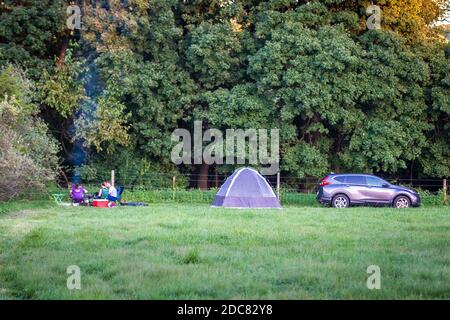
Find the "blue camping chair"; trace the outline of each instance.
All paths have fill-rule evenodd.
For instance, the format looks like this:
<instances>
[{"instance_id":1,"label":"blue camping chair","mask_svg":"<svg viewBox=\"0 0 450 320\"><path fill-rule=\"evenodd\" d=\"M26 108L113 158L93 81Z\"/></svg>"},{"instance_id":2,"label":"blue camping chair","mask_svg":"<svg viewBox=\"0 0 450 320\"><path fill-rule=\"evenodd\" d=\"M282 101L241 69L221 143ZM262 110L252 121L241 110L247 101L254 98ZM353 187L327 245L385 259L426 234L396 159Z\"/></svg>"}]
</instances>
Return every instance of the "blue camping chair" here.
<instances>
[{"instance_id":1,"label":"blue camping chair","mask_svg":"<svg viewBox=\"0 0 450 320\"><path fill-rule=\"evenodd\" d=\"M120 202L122 198L122 195L124 190L124 186L118 186L117 191L117 201Z\"/></svg>"}]
</instances>

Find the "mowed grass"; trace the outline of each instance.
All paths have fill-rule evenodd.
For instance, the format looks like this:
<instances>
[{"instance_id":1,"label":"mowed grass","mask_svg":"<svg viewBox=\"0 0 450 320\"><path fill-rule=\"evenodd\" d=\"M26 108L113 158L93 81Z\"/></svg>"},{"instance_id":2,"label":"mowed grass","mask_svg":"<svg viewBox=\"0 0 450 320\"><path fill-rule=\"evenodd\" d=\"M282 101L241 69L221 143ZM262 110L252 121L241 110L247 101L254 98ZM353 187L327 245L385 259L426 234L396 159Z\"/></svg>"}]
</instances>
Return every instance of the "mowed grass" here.
<instances>
[{"instance_id":1,"label":"mowed grass","mask_svg":"<svg viewBox=\"0 0 450 320\"><path fill-rule=\"evenodd\" d=\"M0 299L316 299L405 299L409 298L430 299L450 299L450 207L436 207L402 210L387 208L352 208L344 210L316 207L289 207L282 210L236 210L211 208L207 205L153 204L149 207L125 207L110 209L71 207L54 207L27 209L0 214ZM378 265L381 270L381 290L369 290L366 285L368 265ZM81 268L81 290L68 290L66 284L68 275L66 271L71 264Z\"/></svg>"}]
</instances>

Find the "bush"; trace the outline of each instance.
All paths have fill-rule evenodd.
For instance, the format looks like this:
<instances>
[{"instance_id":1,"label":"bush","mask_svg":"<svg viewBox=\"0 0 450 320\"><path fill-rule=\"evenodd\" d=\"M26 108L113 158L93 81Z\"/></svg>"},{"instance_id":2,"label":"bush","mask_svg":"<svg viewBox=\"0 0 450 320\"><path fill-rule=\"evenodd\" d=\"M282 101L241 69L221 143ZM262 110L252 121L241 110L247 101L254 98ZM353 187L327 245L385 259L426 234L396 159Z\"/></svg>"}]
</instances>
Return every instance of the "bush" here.
<instances>
[{"instance_id":1,"label":"bush","mask_svg":"<svg viewBox=\"0 0 450 320\"><path fill-rule=\"evenodd\" d=\"M434 194L427 190L420 190L419 192L421 196L422 202L425 205L435 206L444 204L444 195L443 190L439 190L436 194Z\"/></svg>"},{"instance_id":2,"label":"bush","mask_svg":"<svg viewBox=\"0 0 450 320\"><path fill-rule=\"evenodd\" d=\"M46 125L39 119L35 117L36 109L30 102L30 97L24 97L22 92L17 99L15 93L22 82L26 86L22 74L16 71L11 66L0 72L0 111L0 166L0 201L8 200L19 196L26 191L43 189L48 182L53 180L58 166L58 160L57 156L58 148L56 142L48 134Z\"/></svg>"}]
</instances>

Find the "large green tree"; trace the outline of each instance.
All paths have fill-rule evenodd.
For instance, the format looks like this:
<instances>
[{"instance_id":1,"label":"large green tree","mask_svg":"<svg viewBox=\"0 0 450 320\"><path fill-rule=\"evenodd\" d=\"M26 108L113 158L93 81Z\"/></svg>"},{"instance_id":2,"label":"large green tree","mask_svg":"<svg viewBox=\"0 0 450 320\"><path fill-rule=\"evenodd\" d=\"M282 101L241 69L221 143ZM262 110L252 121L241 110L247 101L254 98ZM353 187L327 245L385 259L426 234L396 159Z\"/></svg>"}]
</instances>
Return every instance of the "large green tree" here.
<instances>
[{"instance_id":1,"label":"large green tree","mask_svg":"<svg viewBox=\"0 0 450 320\"><path fill-rule=\"evenodd\" d=\"M4 65L12 62L25 67L37 90L33 98L50 127L65 137L60 139L68 154L60 154L67 159L71 152L67 145L71 135L88 150L84 169L119 167L123 171L141 175L151 172L200 172L197 186L206 188L213 166L206 164L176 167L170 160L171 132L177 128L193 129L194 120L203 120L204 129L280 129L281 168L283 173L297 177L320 176L331 170L377 172L381 174L438 177L449 176L449 48L433 25L442 13L446 1L418 0L376 1L382 11L381 30L367 30L366 22L370 15L366 10L371 1L317 0L313 1L283 0L213 0L139 0L77 1L83 11L82 29L77 37L65 29L65 9L67 1L3 1L0 7L0 63ZM232 170L232 166L221 166L222 171Z\"/></svg>"}]
</instances>

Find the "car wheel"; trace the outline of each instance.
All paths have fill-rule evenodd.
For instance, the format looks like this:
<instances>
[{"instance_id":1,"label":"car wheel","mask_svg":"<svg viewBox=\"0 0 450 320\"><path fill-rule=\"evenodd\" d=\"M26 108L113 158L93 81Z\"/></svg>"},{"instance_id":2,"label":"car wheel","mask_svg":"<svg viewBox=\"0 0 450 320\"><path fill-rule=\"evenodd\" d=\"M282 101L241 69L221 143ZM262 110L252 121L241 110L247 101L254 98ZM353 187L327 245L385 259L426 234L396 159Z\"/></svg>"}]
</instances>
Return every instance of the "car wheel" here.
<instances>
[{"instance_id":1,"label":"car wheel","mask_svg":"<svg viewBox=\"0 0 450 320\"><path fill-rule=\"evenodd\" d=\"M346 208L350 206L350 202L349 198L345 195L341 194L334 196L332 200L332 206L335 208Z\"/></svg>"},{"instance_id":2,"label":"car wheel","mask_svg":"<svg viewBox=\"0 0 450 320\"><path fill-rule=\"evenodd\" d=\"M395 198L394 203L393 203L395 208L399 209L404 208L409 208L411 204L411 202L409 198L405 196L399 196Z\"/></svg>"}]
</instances>

